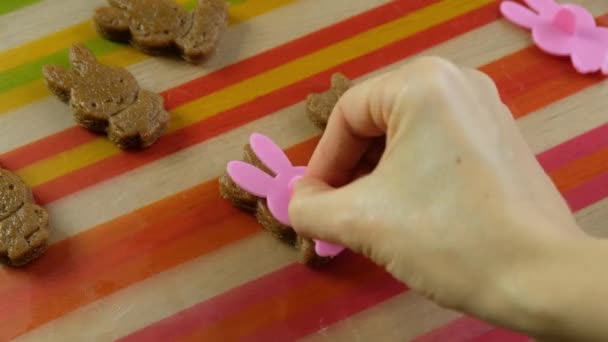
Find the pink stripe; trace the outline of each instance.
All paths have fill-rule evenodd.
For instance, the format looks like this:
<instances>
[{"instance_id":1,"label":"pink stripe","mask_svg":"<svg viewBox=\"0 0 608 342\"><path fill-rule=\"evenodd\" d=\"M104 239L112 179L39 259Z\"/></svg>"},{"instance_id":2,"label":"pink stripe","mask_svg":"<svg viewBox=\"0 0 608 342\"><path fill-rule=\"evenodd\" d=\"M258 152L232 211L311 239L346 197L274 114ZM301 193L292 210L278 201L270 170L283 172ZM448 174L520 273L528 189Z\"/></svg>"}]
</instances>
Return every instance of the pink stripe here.
<instances>
[{"instance_id":1,"label":"pink stripe","mask_svg":"<svg viewBox=\"0 0 608 342\"><path fill-rule=\"evenodd\" d=\"M608 122L592 130L578 136L568 141L539 154L537 158L547 173L551 173L565 165L575 161L585 156L593 153L608 145Z\"/></svg>"},{"instance_id":2,"label":"pink stripe","mask_svg":"<svg viewBox=\"0 0 608 342\"><path fill-rule=\"evenodd\" d=\"M273 324L247 337L244 341L255 342L278 341L291 341L313 333L351 316L356 313L376 305L405 291L407 287L385 272L380 276L371 278L371 280L359 285L352 291L346 292L327 301L320 305L316 305L296 315L289 315L289 319L273 322Z\"/></svg>"},{"instance_id":3,"label":"pink stripe","mask_svg":"<svg viewBox=\"0 0 608 342\"><path fill-rule=\"evenodd\" d=\"M503 329L494 329L478 337L471 340L471 342L527 342L532 340L526 336L509 330Z\"/></svg>"},{"instance_id":4,"label":"pink stripe","mask_svg":"<svg viewBox=\"0 0 608 342\"><path fill-rule=\"evenodd\" d=\"M576 212L585 208L607 197L608 195L608 173L604 173L570 190L563 194L571 209Z\"/></svg>"},{"instance_id":5,"label":"pink stripe","mask_svg":"<svg viewBox=\"0 0 608 342\"><path fill-rule=\"evenodd\" d=\"M120 341L170 341L186 336L199 329L217 322L247 306L262 302L273 296L280 295L294 288L300 287L314 278L313 272L299 264L292 264L276 272L271 273L237 288L226 292L207 301L202 302L176 314L138 331L119 340ZM271 287L272 291L268 291Z\"/></svg>"},{"instance_id":6,"label":"pink stripe","mask_svg":"<svg viewBox=\"0 0 608 342\"><path fill-rule=\"evenodd\" d=\"M465 316L456 319L449 323L426 334L420 336L413 340L413 342L442 342L447 341L454 342L469 341L474 338L482 335L492 330L493 327L481 321L471 317Z\"/></svg>"}]
</instances>

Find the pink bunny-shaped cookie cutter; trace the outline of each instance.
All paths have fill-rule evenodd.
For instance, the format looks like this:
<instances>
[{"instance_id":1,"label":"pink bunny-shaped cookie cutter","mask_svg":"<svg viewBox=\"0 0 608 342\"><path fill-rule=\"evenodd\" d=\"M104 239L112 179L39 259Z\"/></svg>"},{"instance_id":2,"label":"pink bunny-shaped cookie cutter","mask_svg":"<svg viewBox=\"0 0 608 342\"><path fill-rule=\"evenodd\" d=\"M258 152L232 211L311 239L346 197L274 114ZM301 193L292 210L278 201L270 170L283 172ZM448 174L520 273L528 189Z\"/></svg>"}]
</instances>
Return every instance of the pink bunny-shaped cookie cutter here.
<instances>
[{"instance_id":1,"label":"pink bunny-shaped cookie cutter","mask_svg":"<svg viewBox=\"0 0 608 342\"><path fill-rule=\"evenodd\" d=\"M558 56L570 56L573 65L578 72L585 74L601 71L604 75L608 75L608 28L598 27L592 14L584 8L575 4L558 4L553 0L523 0L529 8L513 1L502 1L500 8L501 12L507 19L515 24L531 30L534 43L542 50L547 53Z\"/></svg>"},{"instance_id":2,"label":"pink bunny-shaped cookie cutter","mask_svg":"<svg viewBox=\"0 0 608 342\"><path fill-rule=\"evenodd\" d=\"M248 163L240 161L230 161L227 166L227 171L232 180L244 190L255 196L266 199L269 211L280 223L286 226L291 226L288 210L291 194L290 188L293 181L305 174L307 168L302 166L294 167L285 154L274 142L264 135L253 133L250 138L250 146L256 155L276 176L274 177ZM334 257L343 251L344 247L326 242L315 240L315 252L322 257Z\"/></svg>"}]
</instances>

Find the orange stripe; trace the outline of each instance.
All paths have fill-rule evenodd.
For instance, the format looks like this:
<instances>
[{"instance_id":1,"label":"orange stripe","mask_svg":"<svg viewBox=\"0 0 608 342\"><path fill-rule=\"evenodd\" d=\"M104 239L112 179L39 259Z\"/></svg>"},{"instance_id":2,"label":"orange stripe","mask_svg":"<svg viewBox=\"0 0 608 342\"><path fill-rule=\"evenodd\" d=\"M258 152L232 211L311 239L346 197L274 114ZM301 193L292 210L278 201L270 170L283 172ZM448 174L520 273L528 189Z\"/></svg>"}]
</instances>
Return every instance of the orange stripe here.
<instances>
[{"instance_id":1,"label":"orange stripe","mask_svg":"<svg viewBox=\"0 0 608 342\"><path fill-rule=\"evenodd\" d=\"M29 266L27 275L19 275L20 271L4 270L0 275L0 340L11 339L53 319L57 318L81 306L92 302L127 286L192 259L211 252L221 247L260 231L259 227L251 216L239 212L219 196L217 180L213 180L96 227L52 246L44 256ZM288 154L295 163L306 163L318 139L312 139L289 150ZM24 327L22 322L30 322Z\"/></svg>"},{"instance_id":2,"label":"orange stripe","mask_svg":"<svg viewBox=\"0 0 608 342\"><path fill-rule=\"evenodd\" d=\"M376 278L383 274L382 269L371 265L363 258L349 258L349 262L345 263L342 272L343 280L339 275L334 278L330 277L316 277L292 290L286 292L245 308L237 313L215 324L196 331L182 341L235 341L250 335L256 331L281 320L316 306L339 295L343 295L353 289L363 281Z\"/></svg>"}]
</instances>

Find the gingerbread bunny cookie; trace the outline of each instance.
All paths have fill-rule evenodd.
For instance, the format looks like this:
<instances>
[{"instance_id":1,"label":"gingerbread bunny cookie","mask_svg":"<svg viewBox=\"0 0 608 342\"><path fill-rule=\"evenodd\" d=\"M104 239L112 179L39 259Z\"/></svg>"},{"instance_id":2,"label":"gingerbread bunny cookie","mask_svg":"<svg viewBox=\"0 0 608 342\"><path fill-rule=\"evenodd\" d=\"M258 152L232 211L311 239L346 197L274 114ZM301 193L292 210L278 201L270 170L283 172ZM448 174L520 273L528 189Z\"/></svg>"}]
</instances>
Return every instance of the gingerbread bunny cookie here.
<instances>
[{"instance_id":1,"label":"gingerbread bunny cookie","mask_svg":"<svg viewBox=\"0 0 608 342\"><path fill-rule=\"evenodd\" d=\"M275 236L297 248L299 252L300 261L309 264L320 264L339 254L344 248L326 242L309 240L297 235L291 227L288 212L288 207L290 199L290 185L296 178L305 174L306 167L294 167L280 148L268 138L259 134L253 134L250 139L250 143L246 148L245 161L233 161L228 164L226 174L220 178L220 194L238 207L254 212L258 222Z\"/></svg>"},{"instance_id":2,"label":"gingerbread bunny cookie","mask_svg":"<svg viewBox=\"0 0 608 342\"><path fill-rule=\"evenodd\" d=\"M13 266L22 266L37 258L46 251L49 232L49 220L47 212L35 203L31 191L16 174L0 168L0 259Z\"/></svg>"},{"instance_id":3,"label":"gingerbread bunny cookie","mask_svg":"<svg viewBox=\"0 0 608 342\"><path fill-rule=\"evenodd\" d=\"M228 23L228 6L225 0L198 0L198 6L190 13L171 0L109 0L110 6L97 9L94 17L94 21L97 31L109 40L125 42L130 41L132 45L145 53L155 55L174 50L178 50L186 61L197 63L203 60L214 52L223 32L226 28Z\"/></svg>"},{"instance_id":4,"label":"gingerbread bunny cookie","mask_svg":"<svg viewBox=\"0 0 608 342\"><path fill-rule=\"evenodd\" d=\"M340 73L336 73L332 75L331 82L331 88L322 93L315 93L309 94L306 100L306 108L309 119L318 127L321 129L325 129L331 113L335 105L341 96L350 88L351 84L350 80Z\"/></svg>"},{"instance_id":5,"label":"gingerbread bunny cookie","mask_svg":"<svg viewBox=\"0 0 608 342\"><path fill-rule=\"evenodd\" d=\"M69 103L78 124L94 132L107 134L109 139L123 149L142 148L150 146L164 133L169 120L169 114L165 111L162 97L157 94L141 89L133 76L126 69L99 64L92 53L82 45L74 45L70 51L70 60L73 70L68 70L60 66L44 66L43 72L48 88L61 100Z\"/></svg>"}]
</instances>

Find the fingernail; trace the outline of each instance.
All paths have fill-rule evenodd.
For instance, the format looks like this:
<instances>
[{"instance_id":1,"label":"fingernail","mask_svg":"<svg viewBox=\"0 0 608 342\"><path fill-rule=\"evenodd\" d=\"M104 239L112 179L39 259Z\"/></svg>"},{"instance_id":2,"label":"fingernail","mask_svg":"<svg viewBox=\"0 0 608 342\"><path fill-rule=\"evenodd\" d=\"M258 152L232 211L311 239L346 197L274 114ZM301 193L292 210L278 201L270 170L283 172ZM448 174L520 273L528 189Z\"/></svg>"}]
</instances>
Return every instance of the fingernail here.
<instances>
[{"instance_id":1,"label":"fingernail","mask_svg":"<svg viewBox=\"0 0 608 342\"><path fill-rule=\"evenodd\" d=\"M295 182L301 178L303 177L301 176L297 176L293 178L288 185L289 192L290 194L290 198L293 197L294 188Z\"/></svg>"}]
</instances>

